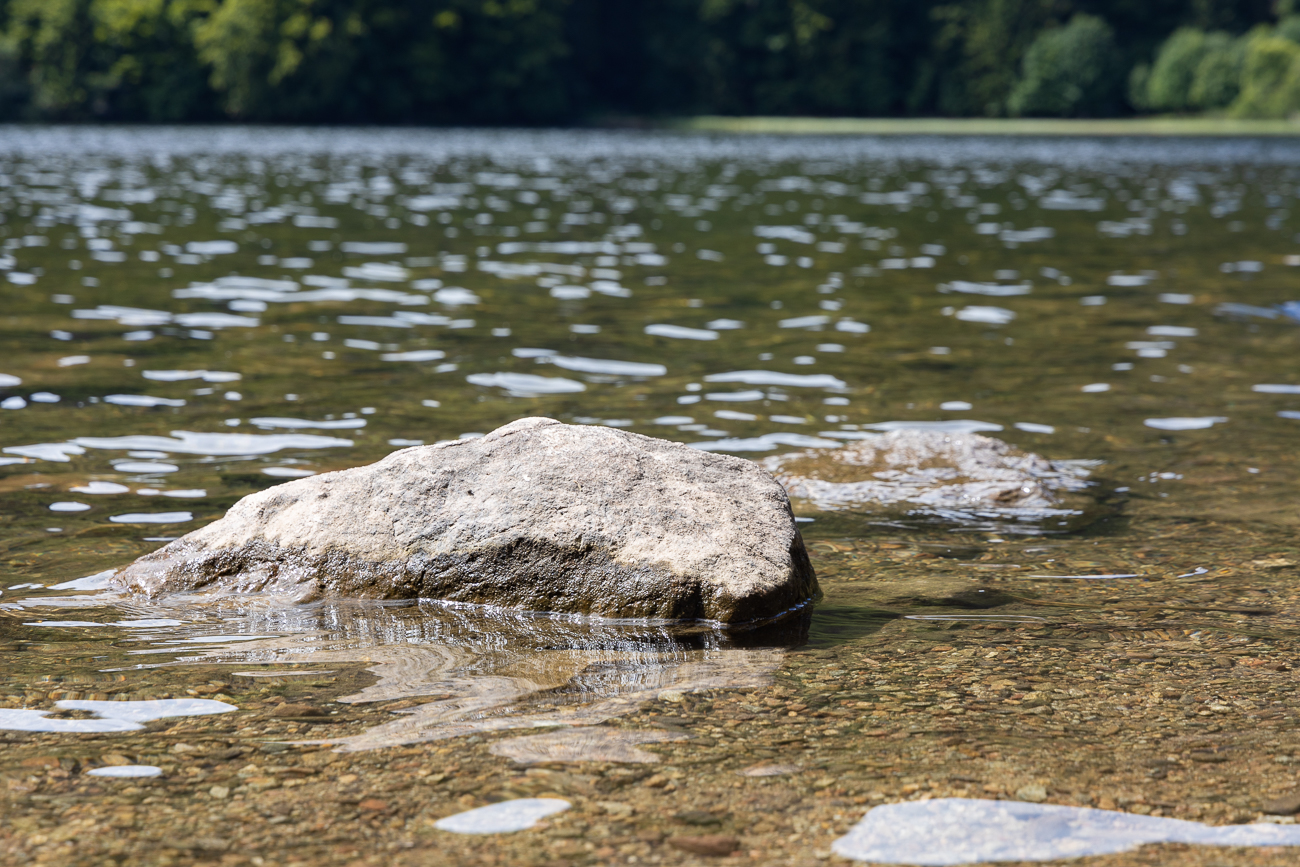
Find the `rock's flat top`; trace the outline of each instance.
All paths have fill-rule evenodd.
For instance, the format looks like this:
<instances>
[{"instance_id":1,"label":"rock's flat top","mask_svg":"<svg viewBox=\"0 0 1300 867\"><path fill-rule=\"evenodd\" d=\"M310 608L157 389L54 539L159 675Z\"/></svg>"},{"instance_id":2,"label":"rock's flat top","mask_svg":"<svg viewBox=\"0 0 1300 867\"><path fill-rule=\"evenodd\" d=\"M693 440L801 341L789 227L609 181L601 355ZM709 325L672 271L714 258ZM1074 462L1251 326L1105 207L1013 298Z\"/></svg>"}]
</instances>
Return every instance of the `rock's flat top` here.
<instances>
[{"instance_id":1,"label":"rock's flat top","mask_svg":"<svg viewBox=\"0 0 1300 867\"><path fill-rule=\"evenodd\" d=\"M616 429L566 425L550 419L526 417L480 438L401 450L372 465L296 480L243 498L221 519L137 560L113 578L117 587L151 595L202 590L282 593L304 602L324 595L388 599L427 598L619 617L698 618L737 623L774 616L810 599L818 589L783 488L754 463Z\"/></svg>"},{"instance_id":2,"label":"rock's flat top","mask_svg":"<svg viewBox=\"0 0 1300 867\"><path fill-rule=\"evenodd\" d=\"M1038 518L1062 513L1062 495L1083 490L1092 461L1051 461L1033 453L1023 452L1002 441L982 435L915 430L899 430L881 434L870 434L841 448L800 451L767 458L761 463L783 484L790 495L827 511L868 505L917 507L925 511L957 517L976 513Z\"/></svg>"}]
</instances>

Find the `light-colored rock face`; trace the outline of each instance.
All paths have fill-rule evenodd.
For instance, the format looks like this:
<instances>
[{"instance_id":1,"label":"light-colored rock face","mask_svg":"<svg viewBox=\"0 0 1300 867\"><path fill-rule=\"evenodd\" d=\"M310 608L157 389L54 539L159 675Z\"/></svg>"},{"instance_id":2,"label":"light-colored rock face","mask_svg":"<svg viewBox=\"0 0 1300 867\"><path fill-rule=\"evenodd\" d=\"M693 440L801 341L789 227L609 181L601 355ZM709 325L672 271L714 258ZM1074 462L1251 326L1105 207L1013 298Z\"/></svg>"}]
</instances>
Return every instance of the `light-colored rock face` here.
<instances>
[{"instance_id":1,"label":"light-colored rock face","mask_svg":"<svg viewBox=\"0 0 1300 867\"><path fill-rule=\"evenodd\" d=\"M961 520L989 516L1035 519L1072 514L1064 496L1084 490L1088 483L1084 481L1095 461L1050 461L1038 455L1023 452L997 439L979 435L916 430L901 430L869 436L838 449L816 449L766 458L762 463L785 487L792 498L806 500L819 509L834 510L868 507L893 507Z\"/></svg>"},{"instance_id":2,"label":"light-colored rock face","mask_svg":"<svg viewBox=\"0 0 1300 867\"><path fill-rule=\"evenodd\" d=\"M771 617L809 600L817 591L816 580L782 487L754 463L610 428L565 425L550 419L527 417L480 438L399 450L376 464L294 481L243 498L221 519L137 560L113 578L117 587L150 595L199 591L286 594L302 602L326 595L390 599L428 598L617 617L655 617L739 623Z\"/></svg>"}]
</instances>

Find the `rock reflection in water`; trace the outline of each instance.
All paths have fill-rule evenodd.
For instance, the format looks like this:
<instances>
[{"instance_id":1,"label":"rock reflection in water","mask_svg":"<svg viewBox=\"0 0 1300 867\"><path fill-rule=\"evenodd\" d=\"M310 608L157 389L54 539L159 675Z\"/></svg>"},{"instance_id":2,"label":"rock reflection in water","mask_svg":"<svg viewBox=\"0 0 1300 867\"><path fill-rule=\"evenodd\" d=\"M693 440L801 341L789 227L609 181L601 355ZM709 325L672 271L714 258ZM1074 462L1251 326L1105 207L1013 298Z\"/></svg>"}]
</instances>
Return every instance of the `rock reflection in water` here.
<instances>
[{"instance_id":1,"label":"rock reflection in water","mask_svg":"<svg viewBox=\"0 0 1300 867\"><path fill-rule=\"evenodd\" d=\"M626 730L597 726L579 728L565 728L540 734L514 738L494 743L489 750L492 754L512 759L520 763L595 761L629 763L659 763L660 756L637 748L638 744L680 740L691 736L664 731Z\"/></svg>"},{"instance_id":2,"label":"rock reflection in water","mask_svg":"<svg viewBox=\"0 0 1300 867\"><path fill-rule=\"evenodd\" d=\"M483 732L554 726L593 726L628 714L661 694L765 686L780 664L784 649L805 642L811 613L799 612L778 622L744 632L724 632L703 624L678 624L552 616L473 606L342 602L277 609L230 598L204 606L209 619L220 610L223 630L232 632L232 614L250 635L281 634L203 650L167 665L226 663L237 666L298 664L333 665L362 662L378 681L337 701L354 704L429 696L429 702L396 711L398 718L355 735L325 741L347 752L432 741ZM190 604L186 616L201 619Z\"/></svg>"}]
</instances>

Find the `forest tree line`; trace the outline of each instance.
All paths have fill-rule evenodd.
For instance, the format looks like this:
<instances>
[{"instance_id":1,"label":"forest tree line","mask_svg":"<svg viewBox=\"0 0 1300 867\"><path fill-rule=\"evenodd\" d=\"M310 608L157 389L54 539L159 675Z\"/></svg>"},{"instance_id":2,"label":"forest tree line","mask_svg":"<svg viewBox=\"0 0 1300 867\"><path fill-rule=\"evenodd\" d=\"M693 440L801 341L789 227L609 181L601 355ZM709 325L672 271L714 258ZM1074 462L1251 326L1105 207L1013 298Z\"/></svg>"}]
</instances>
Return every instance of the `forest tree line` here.
<instances>
[{"instance_id":1,"label":"forest tree line","mask_svg":"<svg viewBox=\"0 0 1300 867\"><path fill-rule=\"evenodd\" d=\"M156 122L240 121L313 123L542 124L704 114L826 116L1115 116L1137 113L1216 113L1245 117L1289 117L1300 112L1300 13L1295 0L0 0L0 120Z\"/></svg>"}]
</instances>

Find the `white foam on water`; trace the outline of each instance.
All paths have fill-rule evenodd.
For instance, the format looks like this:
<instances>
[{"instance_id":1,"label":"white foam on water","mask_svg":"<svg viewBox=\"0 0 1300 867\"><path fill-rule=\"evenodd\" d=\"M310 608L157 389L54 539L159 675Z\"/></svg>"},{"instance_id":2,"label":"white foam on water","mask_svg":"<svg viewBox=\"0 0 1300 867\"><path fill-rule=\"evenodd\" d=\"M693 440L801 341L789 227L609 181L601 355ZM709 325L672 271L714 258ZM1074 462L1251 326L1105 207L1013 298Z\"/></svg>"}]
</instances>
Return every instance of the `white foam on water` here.
<instances>
[{"instance_id":1,"label":"white foam on water","mask_svg":"<svg viewBox=\"0 0 1300 867\"><path fill-rule=\"evenodd\" d=\"M1016 422L1013 426L1017 429L1025 432L1045 434L1053 434L1057 430L1054 426L1043 424L1027 422Z\"/></svg>"},{"instance_id":2,"label":"white foam on water","mask_svg":"<svg viewBox=\"0 0 1300 867\"><path fill-rule=\"evenodd\" d=\"M91 506L83 503L72 501L50 503L49 510L55 512L79 512L89 510Z\"/></svg>"},{"instance_id":3,"label":"white foam on water","mask_svg":"<svg viewBox=\"0 0 1300 867\"><path fill-rule=\"evenodd\" d=\"M48 589L63 590L95 590L106 589L109 585L110 578L115 574L116 570L110 569L91 575L53 585Z\"/></svg>"},{"instance_id":4,"label":"white foam on water","mask_svg":"<svg viewBox=\"0 0 1300 867\"><path fill-rule=\"evenodd\" d=\"M1161 430L1175 431L1196 430L1207 429L1218 423L1224 423L1230 420L1226 417L1185 417L1149 418L1144 420L1145 426Z\"/></svg>"},{"instance_id":5,"label":"white foam on water","mask_svg":"<svg viewBox=\"0 0 1300 867\"><path fill-rule=\"evenodd\" d=\"M763 385L787 387L832 388L846 388L847 383L828 374L815 374L801 375L762 370L747 370L743 371L734 371L708 375L703 378L707 382L738 383L750 385Z\"/></svg>"},{"instance_id":6,"label":"white foam on water","mask_svg":"<svg viewBox=\"0 0 1300 867\"><path fill-rule=\"evenodd\" d=\"M229 327L257 327L261 320L255 317L239 316L232 314L213 312L202 312L200 313L179 314L174 317L175 322L188 328L212 328L217 329Z\"/></svg>"},{"instance_id":7,"label":"white foam on water","mask_svg":"<svg viewBox=\"0 0 1300 867\"><path fill-rule=\"evenodd\" d=\"M159 767L147 765L122 765L97 768L87 771L87 775L108 778L132 778L160 776L162 772Z\"/></svg>"},{"instance_id":8,"label":"white foam on water","mask_svg":"<svg viewBox=\"0 0 1300 867\"><path fill-rule=\"evenodd\" d=\"M1003 426L996 423L962 419L962 420L924 421L894 421L864 424L863 428L879 431L911 430L932 431L947 433L978 433L999 431L1003 430Z\"/></svg>"},{"instance_id":9,"label":"white foam on water","mask_svg":"<svg viewBox=\"0 0 1300 867\"><path fill-rule=\"evenodd\" d=\"M591 291L588 287L573 285L559 285L551 288L549 293L551 297L561 300L582 300L590 297Z\"/></svg>"},{"instance_id":10,"label":"white foam on water","mask_svg":"<svg viewBox=\"0 0 1300 867\"><path fill-rule=\"evenodd\" d=\"M674 339L683 339L703 341L710 341L718 339L719 335L718 331L709 329L700 329L668 324L651 324L644 327L644 334Z\"/></svg>"},{"instance_id":11,"label":"white foam on water","mask_svg":"<svg viewBox=\"0 0 1300 867\"><path fill-rule=\"evenodd\" d=\"M1252 392L1275 394L1300 394L1300 385L1288 384L1259 384L1252 386Z\"/></svg>"},{"instance_id":12,"label":"white foam on water","mask_svg":"<svg viewBox=\"0 0 1300 867\"><path fill-rule=\"evenodd\" d=\"M1181 843L1217 846L1300 846L1300 827L1264 823L1216 827L1189 821L1070 806L956 798L876 806L844 836L832 842L832 850L843 857L861 861L934 867L1002 861L1044 861L1125 852L1150 843Z\"/></svg>"},{"instance_id":13,"label":"white foam on water","mask_svg":"<svg viewBox=\"0 0 1300 867\"><path fill-rule=\"evenodd\" d=\"M15 731L54 732L114 732L137 731L143 728L143 723L158 719L226 713L237 710L236 706L210 699L159 699L140 701L59 700L55 705L61 710L80 710L97 714L95 719L73 719L47 718L52 711L0 709L0 729Z\"/></svg>"},{"instance_id":14,"label":"white foam on water","mask_svg":"<svg viewBox=\"0 0 1300 867\"><path fill-rule=\"evenodd\" d=\"M448 306L475 305L481 303L481 299L473 292L467 289L459 287L448 287L436 290L432 296L434 301Z\"/></svg>"},{"instance_id":15,"label":"white foam on water","mask_svg":"<svg viewBox=\"0 0 1300 867\"><path fill-rule=\"evenodd\" d=\"M410 272L403 267L381 263L366 263L358 267L343 267L342 272L345 277L355 279L380 282L404 282L410 279Z\"/></svg>"},{"instance_id":16,"label":"white foam on water","mask_svg":"<svg viewBox=\"0 0 1300 867\"><path fill-rule=\"evenodd\" d=\"M834 440L787 432L776 432L753 438L727 438L705 442L687 443L690 447L705 451L744 452L770 451L780 446L789 446L805 448L838 448L842 444Z\"/></svg>"},{"instance_id":17,"label":"white foam on water","mask_svg":"<svg viewBox=\"0 0 1300 867\"><path fill-rule=\"evenodd\" d=\"M759 390L747 390L736 392L708 393L704 394L704 398L709 400L729 402L744 402L764 399L767 395ZM684 398L678 398L679 403L684 402ZM693 399L698 400L698 396Z\"/></svg>"},{"instance_id":18,"label":"white foam on water","mask_svg":"<svg viewBox=\"0 0 1300 867\"><path fill-rule=\"evenodd\" d=\"M22 383L22 379L17 376L9 374L0 374L0 387L12 387L20 385Z\"/></svg>"},{"instance_id":19,"label":"white foam on water","mask_svg":"<svg viewBox=\"0 0 1300 867\"><path fill-rule=\"evenodd\" d=\"M174 464L155 461L117 461L112 464L117 472L150 474L157 473L168 473L178 471L179 467Z\"/></svg>"},{"instance_id":20,"label":"white foam on water","mask_svg":"<svg viewBox=\"0 0 1300 867\"><path fill-rule=\"evenodd\" d=\"M939 292L956 292L966 294L974 294L995 297L1005 297L1027 295L1032 291L1032 285L1027 283L1023 284L1008 285L993 283L982 283L960 280L955 280L949 283L939 285Z\"/></svg>"},{"instance_id":21,"label":"white foam on water","mask_svg":"<svg viewBox=\"0 0 1300 867\"><path fill-rule=\"evenodd\" d=\"M1144 286L1150 282L1151 278L1145 275L1136 275L1114 274L1107 277L1107 284L1111 286L1120 287L1137 287Z\"/></svg>"},{"instance_id":22,"label":"white foam on water","mask_svg":"<svg viewBox=\"0 0 1300 867\"><path fill-rule=\"evenodd\" d=\"M1080 390L1084 393L1102 393L1110 391L1111 387L1110 383L1091 383L1082 386Z\"/></svg>"},{"instance_id":23,"label":"white foam on water","mask_svg":"<svg viewBox=\"0 0 1300 867\"><path fill-rule=\"evenodd\" d=\"M1148 327L1146 333L1151 336L1174 337L1195 337L1200 333L1196 327L1161 325L1157 325Z\"/></svg>"},{"instance_id":24,"label":"white foam on water","mask_svg":"<svg viewBox=\"0 0 1300 867\"><path fill-rule=\"evenodd\" d=\"M127 486L116 483L104 481L91 481L86 484L69 488L70 492L92 495L106 495L126 493L130 490Z\"/></svg>"},{"instance_id":25,"label":"white foam on water","mask_svg":"<svg viewBox=\"0 0 1300 867\"><path fill-rule=\"evenodd\" d=\"M163 406L180 407L186 405L186 401L182 399L172 399L143 395L112 394L102 398L105 403L124 406L141 407L152 407Z\"/></svg>"},{"instance_id":26,"label":"white foam on water","mask_svg":"<svg viewBox=\"0 0 1300 867\"><path fill-rule=\"evenodd\" d=\"M195 370L144 370L141 375L147 380L166 382L183 381L198 379L210 383L221 383L237 381L243 378L240 373L221 371Z\"/></svg>"},{"instance_id":27,"label":"white foam on water","mask_svg":"<svg viewBox=\"0 0 1300 867\"><path fill-rule=\"evenodd\" d=\"M575 393L585 391L587 387L582 383L571 379L505 372L473 374L467 376L467 381L475 385L501 388L513 396L530 397L547 394Z\"/></svg>"},{"instance_id":28,"label":"white foam on water","mask_svg":"<svg viewBox=\"0 0 1300 867\"><path fill-rule=\"evenodd\" d=\"M1004 308L989 306L968 306L956 312L957 320L996 325L1003 325L1008 324L1016 318L1015 312Z\"/></svg>"},{"instance_id":29,"label":"white foam on water","mask_svg":"<svg viewBox=\"0 0 1300 867\"><path fill-rule=\"evenodd\" d=\"M572 806L570 802L554 798L525 798L506 801L452 815L437 821L434 826L441 830L462 834L488 834L516 832L530 828L543 818L567 810Z\"/></svg>"},{"instance_id":30,"label":"white foam on water","mask_svg":"<svg viewBox=\"0 0 1300 867\"><path fill-rule=\"evenodd\" d=\"M744 328L744 323L738 320L728 319L723 318L710 321L706 324L706 328L717 331L728 330L736 330Z\"/></svg>"},{"instance_id":31,"label":"white foam on water","mask_svg":"<svg viewBox=\"0 0 1300 867\"><path fill-rule=\"evenodd\" d=\"M60 444L57 448L85 448L115 450L155 450L173 453L207 455L212 456L263 455L286 449L309 449L335 447L351 447L355 443L351 440L307 434L276 434L268 435L171 431L171 437L140 435L116 437L78 437L68 444ZM84 452L79 450L69 452L78 455Z\"/></svg>"},{"instance_id":32,"label":"white foam on water","mask_svg":"<svg viewBox=\"0 0 1300 867\"><path fill-rule=\"evenodd\" d=\"M263 474L273 477L282 478L299 478L311 476L317 474L313 471L304 469L288 467L269 467L262 470Z\"/></svg>"},{"instance_id":33,"label":"white foam on water","mask_svg":"<svg viewBox=\"0 0 1300 867\"><path fill-rule=\"evenodd\" d=\"M438 350L414 350L412 351L384 353L380 355L380 360L387 361L425 362L445 359L445 352Z\"/></svg>"},{"instance_id":34,"label":"white foam on water","mask_svg":"<svg viewBox=\"0 0 1300 867\"><path fill-rule=\"evenodd\" d=\"M138 523L159 524L184 523L193 520L192 512L185 511L178 511L176 512L144 513L129 513L112 516L108 519L115 523L138 524Z\"/></svg>"},{"instance_id":35,"label":"white foam on water","mask_svg":"<svg viewBox=\"0 0 1300 867\"><path fill-rule=\"evenodd\" d=\"M286 429L357 429L365 427L367 423L365 419L358 418L354 419L325 420L319 421L282 417L258 417L250 419L250 423L259 428L266 429L281 428Z\"/></svg>"},{"instance_id":36,"label":"white foam on water","mask_svg":"<svg viewBox=\"0 0 1300 867\"><path fill-rule=\"evenodd\" d=\"M141 730L143 726L126 720L108 719L48 719L49 710L0 709L0 730L62 733L77 732L123 732Z\"/></svg>"},{"instance_id":37,"label":"white foam on water","mask_svg":"<svg viewBox=\"0 0 1300 867\"><path fill-rule=\"evenodd\" d=\"M940 404L940 409L946 411L964 411L972 409L972 404L966 401L946 401Z\"/></svg>"},{"instance_id":38,"label":"white foam on water","mask_svg":"<svg viewBox=\"0 0 1300 867\"><path fill-rule=\"evenodd\" d=\"M557 356L548 357L549 363L566 370L585 373L619 376L664 376L667 372L667 368L659 364L579 357Z\"/></svg>"},{"instance_id":39,"label":"white foam on water","mask_svg":"<svg viewBox=\"0 0 1300 867\"><path fill-rule=\"evenodd\" d=\"M781 320L778 323L779 327L793 329L818 329L830 323L830 317L825 315L811 315Z\"/></svg>"},{"instance_id":40,"label":"white foam on water","mask_svg":"<svg viewBox=\"0 0 1300 867\"><path fill-rule=\"evenodd\" d=\"M203 255L219 255L232 254L238 251L238 246L236 242L228 240L216 240L212 241L194 241L186 243L185 248L188 253Z\"/></svg>"}]
</instances>

